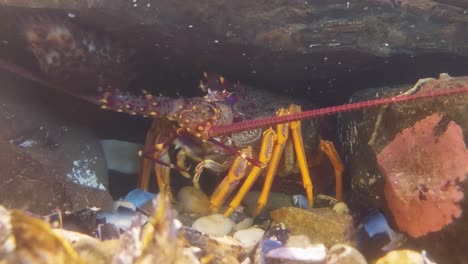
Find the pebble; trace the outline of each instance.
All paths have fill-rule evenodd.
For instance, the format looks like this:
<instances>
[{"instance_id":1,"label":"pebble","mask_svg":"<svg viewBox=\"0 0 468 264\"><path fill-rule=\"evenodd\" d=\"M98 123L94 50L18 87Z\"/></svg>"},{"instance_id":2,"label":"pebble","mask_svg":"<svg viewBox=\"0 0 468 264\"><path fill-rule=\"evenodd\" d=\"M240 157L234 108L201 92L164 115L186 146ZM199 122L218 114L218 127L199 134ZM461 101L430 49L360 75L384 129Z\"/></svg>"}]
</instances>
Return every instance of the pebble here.
<instances>
[{"instance_id":1,"label":"pebble","mask_svg":"<svg viewBox=\"0 0 468 264\"><path fill-rule=\"evenodd\" d=\"M233 230L236 231L242 230L250 228L253 224L255 219L248 217L238 223L234 226Z\"/></svg>"},{"instance_id":2,"label":"pebble","mask_svg":"<svg viewBox=\"0 0 468 264\"><path fill-rule=\"evenodd\" d=\"M428 264L434 263L426 258L424 255L418 252L410 250L395 250L388 253L383 257L377 260L376 264L423 264L430 263Z\"/></svg>"},{"instance_id":3,"label":"pebble","mask_svg":"<svg viewBox=\"0 0 468 264\"><path fill-rule=\"evenodd\" d=\"M348 214L350 211L348 207L345 203L341 202L336 203L333 207L333 210L337 212L339 214Z\"/></svg>"},{"instance_id":4,"label":"pebble","mask_svg":"<svg viewBox=\"0 0 468 264\"><path fill-rule=\"evenodd\" d=\"M179 191L177 195L177 199L181 206L183 211L188 213L205 214L209 212L210 201L208 196L200 190L192 186L185 186Z\"/></svg>"},{"instance_id":5,"label":"pebble","mask_svg":"<svg viewBox=\"0 0 468 264\"><path fill-rule=\"evenodd\" d=\"M199 218L193 223L192 228L201 232L204 233L215 236L223 236L229 234L232 230L235 224L230 218L226 218L221 214L211 214L213 215L204 216Z\"/></svg>"},{"instance_id":6,"label":"pebble","mask_svg":"<svg viewBox=\"0 0 468 264\"><path fill-rule=\"evenodd\" d=\"M364 256L357 250L355 248L345 244L335 244L330 248L326 258L326 263L329 264L367 264L367 262Z\"/></svg>"},{"instance_id":7,"label":"pebble","mask_svg":"<svg viewBox=\"0 0 468 264\"><path fill-rule=\"evenodd\" d=\"M278 263L324 263L325 258L327 249L323 244L315 244L305 248L291 247L282 247L271 250L265 255L266 259L266 264L274 261L282 261Z\"/></svg>"},{"instance_id":8,"label":"pebble","mask_svg":"<svg viewBox=\"0 0 468 264\"><path fill-rule=\"evenodd\" d=\"M251 251L263 236L265 232L265 231L259 228L251 228L247 229L238 231L233 234L233 237L238 240L243 244L247 251Z\"/></svg>"},{"instance_id":9,"label":"pebble","mask_svg":"<svg viewBox=\"0 0 468 264\"><path fill-rule=\"evenodd\" d=\"M271 217L273 220L273 224L283 223L286 228L290 230L292 235L306 235L312 243L322 243L328 247L338 243L350 243L351 239L354 235L352 217L347 214L339 214L334 210L327 208L313 208L306 210L293 207L288 207L275 210L270 213Z\"/></svg>"}]
</instances>

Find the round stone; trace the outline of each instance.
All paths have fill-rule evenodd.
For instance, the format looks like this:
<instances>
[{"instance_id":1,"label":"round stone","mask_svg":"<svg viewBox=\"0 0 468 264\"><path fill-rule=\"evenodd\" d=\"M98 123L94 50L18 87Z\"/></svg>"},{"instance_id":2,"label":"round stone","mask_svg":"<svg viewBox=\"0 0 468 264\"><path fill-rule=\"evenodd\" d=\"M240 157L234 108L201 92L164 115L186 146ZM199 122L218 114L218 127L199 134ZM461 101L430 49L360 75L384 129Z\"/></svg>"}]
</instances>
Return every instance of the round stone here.
<instances>
[{"instance_id":1,"label":"round stone","mask_svg":"<svg viewBox=\"0 0 468 264\"><path fill-rule=\"evenodd\" d=\"M253 224L254 220L253 218L247 217L238 223L234 226L233 230L236 231L242 230L250 228Z\"/></svg>"},{"instance_id":2,"label":"round stone","mask_svg":"<svg viewBox=\"0 0 468 264\"><path fill-rule=\"evenodd\" d=\"M355 248L345 244L334 244L330 249L327 255L326 259L326 263L329 264L367 264L367 262L364 256L357 250Z\"/></svg>"},{"instance_id":3,"label":"round stone","mask_svg":"<svg viewBox=\"0 0 468 264\"><path fill-rule=\"evenodd\" d=\"M247 229L238 231L233 234L233 237L241 242L248 251L251 251L263 236L265 232L265 231L259 228L251 228Z\"/></svg>"},{"instance_id":4,"label":"round stone","mask_svg":"<svg viewBox=\"0 0 468 264\"><path fill-rule=\"evenodd\" d=\"M200 190L192 186L185 186L178 192L177 198L184 212L189 213L205 214L208 213L210 202L208 196Z\"/></svg>"},{"instance_id":5,"label":"round stone","mask_svg":"<svg viewBox=\"0 0 468 264\"><path fill-rule=\"evenodd\" d=\"M225 217L221 214L211 214L213 215L204 216L199 218L193 223L192 228L193 228L203 233L209 234L215 236L223 236L229 234L232 230L235 223L230 219Z\"/></svg>"}]
</instances>

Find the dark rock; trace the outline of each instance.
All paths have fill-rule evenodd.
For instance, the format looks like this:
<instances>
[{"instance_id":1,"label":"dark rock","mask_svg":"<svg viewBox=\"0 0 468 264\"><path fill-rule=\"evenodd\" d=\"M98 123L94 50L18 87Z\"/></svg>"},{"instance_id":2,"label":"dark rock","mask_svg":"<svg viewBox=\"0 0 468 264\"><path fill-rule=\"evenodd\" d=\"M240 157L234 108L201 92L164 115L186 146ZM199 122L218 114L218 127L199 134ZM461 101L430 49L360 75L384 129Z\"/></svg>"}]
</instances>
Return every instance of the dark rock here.
<instances>
[{"instance_id":1,"label":"dark rock","mask_svg":"<svg viewBox=\"0 0 468 264\"><path fill-rule=\"evenodd\" d=\"M391 220L392 215L388 209L384 192L385 178L377 164L377 155L394 140L394 138L406 128L412 127L419 121L435 113L441 114L446 120L454 122L460 126L463 132L465 143L468 138L468 103L466 94L457 96L443 97L416 101L409 103L400 103L382 108L374 108L342 114L340 118L341 141L344 151L344 159L347 164L347 171L351 179L352 197L351 206L364 214L376 208L382 209ZM422 249L426 249L440 261L456 263L466 261L466 255L461 245L466 244L466 224L468 219L464 213L461 218L455 219L453 223L447 226L439 232L430 234L418 239L409 241L411 245L416 245ZM452 78L442 74L439 80L430 79L415 85L417 92L431 91L441 89L449 89L468 85L468 77ZM377 97L385 97L394 96L409 91L412 86L401 86L390 88L370 89L358 93L353 96L352 101L359 101ZM449 123L445 122L445 127L442 122L439 127L435 127L427 133L442 135ZM466 193L466 183L460 182L456 188ZM411 156L406 159L418 159L423 163L425 156L419 157ZM462 201L460 205L463 211L468 209L466 202ZM420 225L424 225L423 211L421 212ZM423 189L420 198L424 200L424 185ZM450 250L439 245L450 245ZM381 121L377 121L380 115ZM449 255L444 253L451 251ZM405 170L400 173L407 173ZM451 241L446 243L441 241Z\"/></svg>"},{"instance_id":2,"label":"dark rock","mask_svg":"<svg viewBox=\"0 0 468 264\"><path fill-rule=\"evenodd\" d=\"M419 74L422 68L432 72L434 66L441 70L445 66L459 72L464 66L456 67L447 54L468 55L465 25L468 19L464 13L465 9L458 4L445 4L440 1L403 1L381 0L353 1L278 1L253 3L249 1L176 1L154 0L135 2L123 0L111 1L44 1L2 0L0 31L3 43L0 47L0 55L22 63L29 60L29 66L34 67L21 34L18 19L32 16L57 17L99 33L107 33L127 46L136 50L134 70L125 75L138 75L135 90L147 89L155 94L160 93L173 96L178 92L188 96L197 95L198 89L184 89L198 80L201 72L209 70L223 73L233 81L239 80L283 92L302 90L303 94L318 96L326 89L334 90L338 86L347 91L363 86L369 81L378 82L391 81L395 84L395 78L374 74L386 70L397 71L394 75L407 80L413 77L404 67L388 67L388 57L396 55L395 62L405 66L411 64L412 73ZM448 63L428 66L425 58L415 61L414 56L424 56L428 54L442 54ZM349 92L337 96L344 98Z\"/></svg>"},{"instance_id":3,"label":"dark rock","mask_svg":"<svg viewBox=\"0 0 468 264\"><path fill-rule=\"evenodd\" d=\"M54 172L52 168L42 164L17 147L7 142L0 140L0 147L1 151L0 158L0 200L3 205L8 208L22 208L38 214L47 214L54 210L58 209L72 211L81 209L89 206L93 206L108 210L112 208L112 200L109 194L105 191L94 188L79 185L70 181L65 177Z\"/></svg>"},{"instance_id":4,"label":"dark rock","mask_svg":"<svg viewBox=\"0 0 468 264\"><path fill-rule=\"evenodd\" d=\"M112 205L111 197L105 190L107 183L107 171L98 141L94 134L67 119L72 117L66 114L70 109L64 111L60 108L54 109L52 98L48 98L46 91L39 90L33 85L27 82L18 82L2 74L0 78L0 120L1 124L0 135L0 201L5 207L26 209L38 214L47 214L56 209L75 211L90 206L94 206L109 210Z\"/></svg>"},{"instance_id":5,"label":"dark rock","mask_svg":"<svg viewBox=\"0 0 468 264\"><path fill-rule=\"evenodd\" d=\"M425 52L429 47L433 50L449 50L463 54L468 52L463 44L463 29L456 30L457 25L461 26L468 21L464 13L464 8L456 3L437 1L391 1L373 0L353 2L330 1L322 2L286 1L264 2L238 1L234 3L230 1L171 1L151 0L143 2L119 1L88 1L81 3L74 1L10 1L2 0L3 5L17 7L65 10L79 16L83 13L90 15L94 12L104 13L110 18L119 19L120 28L141 24L151 27L153 31L179 40L188 39L195 33L198 37L185 44L206 47L225 43L255 47L261 47L267 50L285 53L315 53L345 51L356 51L381 56L387 56L395 53L410 52ZM104 17L97 17L93 19L103 23ZM107 26L117 27L108 21ZM440 39L455 41L440 41Z\"/></svg>"}]
</instances>

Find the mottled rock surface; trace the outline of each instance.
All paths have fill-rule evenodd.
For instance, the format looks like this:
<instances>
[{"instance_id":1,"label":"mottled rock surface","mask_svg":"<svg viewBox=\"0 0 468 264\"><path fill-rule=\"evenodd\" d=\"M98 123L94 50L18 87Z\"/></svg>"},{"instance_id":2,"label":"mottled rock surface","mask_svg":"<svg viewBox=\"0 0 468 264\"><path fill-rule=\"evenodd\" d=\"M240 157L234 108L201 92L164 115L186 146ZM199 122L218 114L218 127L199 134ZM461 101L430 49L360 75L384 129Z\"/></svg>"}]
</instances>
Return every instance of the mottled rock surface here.
<instances>
[{"instance_id":1,"label":"mottled rock surface","mask_svg":"<svg viewBox=\"0 0 468 264\"><path fill-rule=\"evenodd\" d=\"M306 235L310 239L312 243L323 243L328 247L338 243L347 243L351 242L354 230L353 228L352 217L349 215L341 215L335 212L334 210L326 208L314 208L306 210L292 207L288 207L275 210L270 213L274 223L283 223L287 229L289 229L293 235Z\"/></svg>"},{"instance_id":2,"label":"mottled rock surface","mask_svg":"<svg viewBox=\"0 0 468 264\"><path fill-rule=\"evenodd\" d=\"M77 126L67 120L66 114L58 109L51 107L46 96L41 97L35 86L26 81L17 81L3 74L0 78L0 172L0 201L4 206L26 209L41 214L46 214L57 208L72 211L81 209L87 206L93 206L109 209L112 204L111 196L105 191L107 184L107 171L98 141L94 134L85 128Z\"/></svg>"},{"instance_id":3,"label":"mottled rock surface","mask_svg":"<svg viewBox=\"0 0 468 264\"><path fill-rule=\"evenodd\" d=\"M380 81L382 76L373 74L387 67L387 58L396 54L404 58L404 65L411 64L412 69L429 66L423 62L415 63L412 57L428 54L468 54L466 26L468 19L464 13L465 8L456 3L429 0L419 1L368 0L364 1L276 1L256 2L246 1L172 1L162 0L130 1L124 0L54 1L2 0L0 31L3 43L0 47L0 56L11 57L16 62L22 62L27 56L18 26L18 18L42 15L62 18L100 33L105 32L136 49L138 60L146 60L139 64L138 75L143 75L144 81L158 80L157 91L173 95L187 80L196 81L202 72L207 70L221 72L233 81L239 80L253 84L261 83L265 88L308 92L319 96L323 85L332 89L336 84L361 87L368 78ZM404 68L397 68L398 74L408 80L412 77ZM449 63L438 67L452 67L459 70L464 66L456 67ZM155 89L153 83L142 89ZM198 90L194 89L183 93L194 94ZM345 79L337 81L337 76L341 76ZM369 67L373 63L377 63L376 67Z\"/></svg>"},{"instance_id":4,"label":"mottled rock surface","mask_svg":"<svg viewBox=\"0 0 468 264\"><path fill-rule=\"evenodd\" d=\"M166 35L177 39L186 38L179 33L195 31L200 36L191 43L198 45L205 45L217 38L219 42L261 47L283 52L316 53L326 51L341 51L352 50L380 56L387 56L394 53L413 52L423 52L429 49L436 50L450 50L466 54L467 48L463 43L463 29L456 27L468 21L464 13L464 7L449 1L392 1L372 0L352 2L332 1L321 2L287 1L260 2L242 1L179 1L149 0L141 2L121 1L55 1L1 0L2 5L13 7L44 8L72 11L77 13L91 14L95 9L111 17L120 18L123 26L144 24Z\"/></svg>"}]
</instances>

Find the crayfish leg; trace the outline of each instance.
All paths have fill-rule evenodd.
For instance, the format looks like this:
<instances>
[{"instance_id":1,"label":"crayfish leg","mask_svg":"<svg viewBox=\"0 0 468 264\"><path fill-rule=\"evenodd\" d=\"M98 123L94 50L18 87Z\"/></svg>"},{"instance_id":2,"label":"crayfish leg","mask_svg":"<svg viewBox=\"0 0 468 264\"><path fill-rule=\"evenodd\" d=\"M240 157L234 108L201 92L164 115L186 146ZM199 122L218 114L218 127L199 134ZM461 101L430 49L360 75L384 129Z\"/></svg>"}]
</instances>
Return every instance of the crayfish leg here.
<instances>
[{"instance_id":1,"label":"crayfish leg","mask_svg":"<svg viewBox=\"0 0 468 264\"><path fill-rule=\"evenodd\" d=\"M342 184L342 175L344 170L344 166L342 161L333 143L333 142L321 139L319 145L320 151L326 155L332 164L334 169L335 176L336 182L336 198L338 201L342 201L343 197Z\"/></svg>"},{"instance_id":2,"label":"crayfish leg","mask_svg":"<svg viewBox=\"0 0 468 264\"><path fill-rule=\"evenodd\" d=\"M145 158L143 158L141 162L142 162L141 169L138 182L138 188L139 188L145 191L148 191L151 173L154 167L154 164L152 160ZM150 146L154 145L155 141L157 140L156 137L157 124L156 120L153 120L151 128L147 131L145 142L145 146Z\"/></svg>"},{"instance_id":3,"label":"crayfish leg","mask_svg":"<svg viewBox=\"0 0 468 264\"><path fill-rule=\"evenodd\" d=\"M177 138L177 135L167 135L166 131L167 123L159 119L155 119L152 124L152 126L146 135L145 146L151 146L152 153L144 153L142 161L142 169L139 176L138 187L147 191L149 187L150 176L154 168L154 171L156 179L160 192L164 192L172 201L173 197L170 185L170 172L175 166L170 163L170 158L166 148Z\"/></svg>"},{"instance_id":4,"label":"crayfish leg","mask_svg":"<svg viewBox=\"0 0 468 264\"><path fill-rule=\"evenodd\" d=\"M270 128L263 132L262 141L260 149L258 162L259 161L262 166L254 165L246 179L233 199L230 203L228 208L224 214L224 216L228 216L239 206L243 199L254 183L257 179L259 175L266 166L270 162L273 151L273 147L277 137L275 131Z\"/></svg>"},{"instance_id":5,"label":"crayfish leg","mask_svg":"<svg viewBox=\"0 0 468 264\"><path fill-rule=\"evenodd\" d=\"M301 174L302 178L303 186L306 192L307 197L309 206L312 207L313 203L313 186L310 175L304 148L302 133L301 128L301 121L295 121L290 123L290 128L297 160ZM288 109L290 114L293 114L301 112L301 107L293 104L294 105L290 105Z\"/></svg>"},{"instance_id":6,"label":"crayfish leg","mask_svg":"<svg viewBox=\"0 0 468 264\"><path fill-rule=\"evenodd\" d=\"M273 151L269 165L267 169L263 186L262 190L258 199L257 206L253 214L254 217L258 216L263 209L266 205L273 180L277 172L278 167L280 159L283 153L289 134L289 126L288 122L283 124L278 124L276 127L276 133L277 137L273 149ZM277 117L278 116L284 115L289 113L287 109L281 108L276 112Z\"/></svg>"},{"instance_id":7,"label":"crayfish leg","mask_svg":"<svg viewBox=\"0 0 468 264\"><path fill-rule=\"evenodd\" d=\"M238 184L243 177L244 179L249 163L246 157L251 158L252 156L252 147L247 148L243 149L238 153L240 153L236 158L230 168L227 175L218 186L211 196L210 199L210 211L217 211L222 204L226 198L235 188Z\"/></svg>"}]
</instances>

